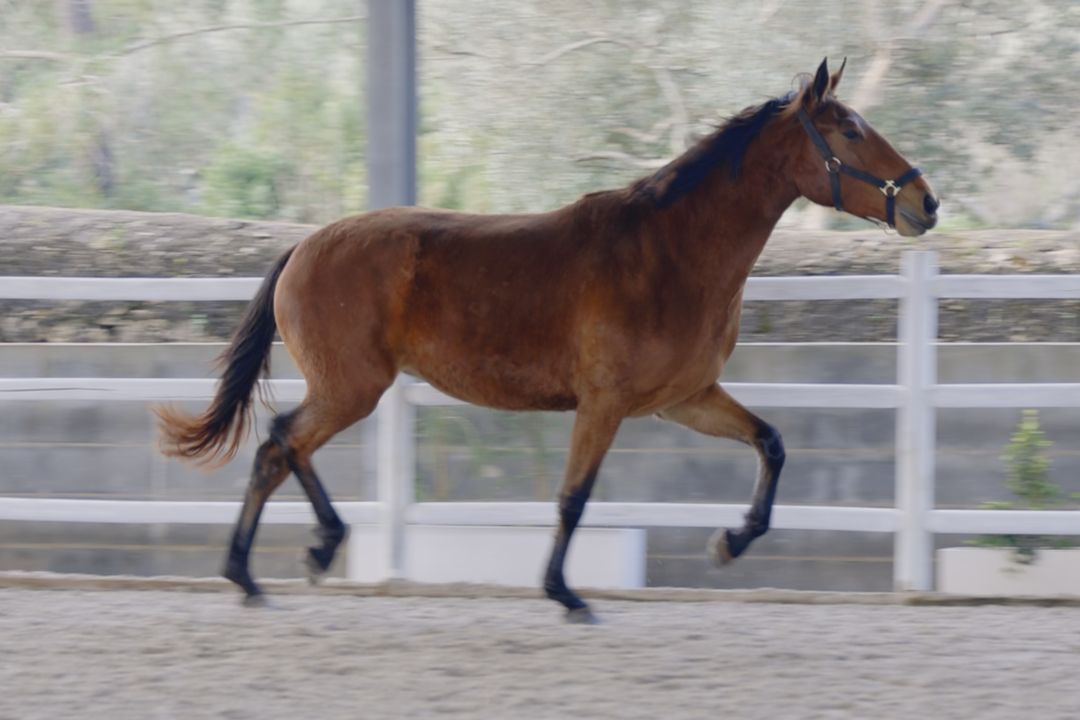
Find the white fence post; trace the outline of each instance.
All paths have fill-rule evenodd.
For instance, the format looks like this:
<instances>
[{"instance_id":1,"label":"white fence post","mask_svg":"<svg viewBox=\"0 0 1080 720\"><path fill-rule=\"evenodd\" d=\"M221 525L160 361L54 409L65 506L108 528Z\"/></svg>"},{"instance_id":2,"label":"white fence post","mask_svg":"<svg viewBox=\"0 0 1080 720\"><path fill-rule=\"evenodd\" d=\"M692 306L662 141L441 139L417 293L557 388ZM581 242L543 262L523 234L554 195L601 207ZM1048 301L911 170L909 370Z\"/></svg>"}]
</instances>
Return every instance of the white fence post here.
<instances>
[{"instance_id":1,"label":"white fence post","mask_svg":"<svg viewBox=\"0 0 1080 720\"><path fill-rule=\"evenodd\" d=\"M908 280L908 291L900 300L898 319L898 383L904 390L904 400L898 409L896 420L896 506L901 514L899 528L895 538L894 589L901 591L923 591L932 589L932 533L928 527L928 514L934 507L935 437L935 411L929 400L929 389L936 385L937 296L933 281L937 273L937 254L933 252L905 252L902 256L902 275Z\"/></svg>"},{"instance_id":2,"label":"white fence post","mask_svg":"<svg viewBox=\"0 0 1080 720\"><path fill-rule=\"evenodd\" d=\"M400 375L384 394L377 409L377 476L378 500L382 505L381 528L382 578L403 578L407 576L405 564L405 515L407 507L415 501L414 427L415 423L415 408L405 400L404 389L407 379Z\"/></svg>"}]
</instances>

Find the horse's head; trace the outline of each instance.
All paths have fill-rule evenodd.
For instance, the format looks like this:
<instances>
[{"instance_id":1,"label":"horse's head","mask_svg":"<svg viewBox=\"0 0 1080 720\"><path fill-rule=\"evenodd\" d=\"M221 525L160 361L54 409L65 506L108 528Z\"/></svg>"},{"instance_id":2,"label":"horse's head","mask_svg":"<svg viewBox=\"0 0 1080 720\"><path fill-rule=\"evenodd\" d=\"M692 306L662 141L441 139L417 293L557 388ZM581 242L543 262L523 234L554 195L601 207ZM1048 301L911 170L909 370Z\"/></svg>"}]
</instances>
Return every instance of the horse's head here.
<instances>
[{"instance_id":1,"label":"horse's head","mask_svg":"<svg viewBox=\"0 0 1080 720\"><path fill-rule=\"evenodd\" d=\"M828 205L858 216L887 223L904 236L919 236L936 225L939 202L919 170L911 165L860 115L836 99L835 92L843 73L844 66L830 76L826 61L822 61L812 82L806 85L792 104L791 111L803 129L795 166L795 180L800 193L815 203Z\"/></svg>"}]
</instances>

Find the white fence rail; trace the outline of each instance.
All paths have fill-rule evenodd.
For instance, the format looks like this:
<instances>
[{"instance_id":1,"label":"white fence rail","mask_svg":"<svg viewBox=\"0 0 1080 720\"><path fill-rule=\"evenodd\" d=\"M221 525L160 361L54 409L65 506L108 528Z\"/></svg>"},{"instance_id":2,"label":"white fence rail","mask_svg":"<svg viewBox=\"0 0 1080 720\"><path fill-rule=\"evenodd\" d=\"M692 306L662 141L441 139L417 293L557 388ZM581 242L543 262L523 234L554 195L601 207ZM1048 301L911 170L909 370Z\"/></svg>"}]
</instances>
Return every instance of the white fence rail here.
<instances>
[{"instance_id":1,"label":"white fence rail","mask_svg":"<svg viewBox=\"0 0 1080 720\"><path fill-rule=\"evenodd\" d=\"M940 408L1034 407L1080 407L1080 384L936 384L936 334L938 298L995 298L1080 299L1080 276L938 276L935 253L905 252L900 276L869 276L750 278L745 300L899 299L898 375L896 384L725 383L725 387L742 403L754 407L896 408L896 508L805 506L776 506L773 528L895 533L894 585L901 590L927 590L932 588L932 537L934 533L1040 533L1080 535L1080 511L934 510L935 409ZM427 385L400 379L382 399L378 412L378 501L336 504L347 523L379 525L384 533L384 567L390 576L403 576L405 529L407 525L554 525L557 517L553 503L416 503L414 492L414 407L460 403ZM258 278L140 279L0 277L0 299L173 301L247 300L261 282ZM239 508L238 502L72 500L0 497L0 520L138 523L233 523ZM211 379L0 378L0 400L166 400L211 398L215 381ZM581 524L588 526L655 527L707 527L739 525L747 506L731 504L621 503L590 502ZM311 523L315 519L306 503L276 502L268 505L264 523ZM277 399L299 400L304 392L302 380L270 380Z\"/></svg>"}]
</instances>

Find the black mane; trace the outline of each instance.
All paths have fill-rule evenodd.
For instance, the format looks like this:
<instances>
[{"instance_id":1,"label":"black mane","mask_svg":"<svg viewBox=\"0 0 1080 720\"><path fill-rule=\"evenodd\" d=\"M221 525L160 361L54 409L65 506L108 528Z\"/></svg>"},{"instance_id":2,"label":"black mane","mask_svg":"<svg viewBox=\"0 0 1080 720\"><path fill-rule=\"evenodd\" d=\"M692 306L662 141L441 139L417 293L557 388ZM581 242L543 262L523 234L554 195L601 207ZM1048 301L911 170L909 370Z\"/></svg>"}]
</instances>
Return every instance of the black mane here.
<instances>
[{"instance_id":1,"label":"black mane","mask_svg":"<svg viewBox=\"0 0 1080 720\"><path fill-rule=\"evenodd\" d=\"M747 147L778 112L792 101L794 93L773 99L760 106L749 108L726 121L718 130L686 152L651 175L640 180L635 185L635 190L648 196L658 208L666 208L698 186L716 166L727 164L734 179L738 177Z\"/></svg>"}]
</instances>

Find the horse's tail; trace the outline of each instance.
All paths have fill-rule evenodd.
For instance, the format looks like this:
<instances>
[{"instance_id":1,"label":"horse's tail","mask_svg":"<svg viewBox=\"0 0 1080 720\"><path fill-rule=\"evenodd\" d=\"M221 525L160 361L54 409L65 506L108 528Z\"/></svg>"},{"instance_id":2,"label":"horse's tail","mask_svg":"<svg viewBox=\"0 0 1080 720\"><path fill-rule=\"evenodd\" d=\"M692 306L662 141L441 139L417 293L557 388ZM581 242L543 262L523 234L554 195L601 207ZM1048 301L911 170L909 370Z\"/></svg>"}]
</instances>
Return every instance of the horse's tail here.
<instances>
[{"instance_id":1,"label":"horse's tail","mask_svg":"<svg viewBox=\"0 0 1080 720\"><path fill-rule=\"evenodd\" d=\"M215 397L207 410L196 417L170 405L154 407L161 433L160 450L164 455L193 461L211 467L217 467L231 460L247 437L254 414L252 395L260 374L268 375L270 367L270 350L275 336L274 293L280 275L294 251L295 246L281 255L270 269L255 296L248 305L228 347L221 353L216 362L224 368Z\"/></svg>"}]
</instances>

